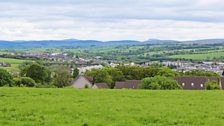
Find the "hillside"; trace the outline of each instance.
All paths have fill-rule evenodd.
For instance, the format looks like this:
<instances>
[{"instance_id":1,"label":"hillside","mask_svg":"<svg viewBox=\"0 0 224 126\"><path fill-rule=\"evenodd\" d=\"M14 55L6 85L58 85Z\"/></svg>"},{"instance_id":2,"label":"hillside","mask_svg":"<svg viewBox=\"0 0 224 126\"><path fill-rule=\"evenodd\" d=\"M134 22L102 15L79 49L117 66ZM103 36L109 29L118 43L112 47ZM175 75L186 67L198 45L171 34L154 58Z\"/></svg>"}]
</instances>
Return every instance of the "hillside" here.
<instances>
[{"instance_id":1,"label":"hillside","mask_svg":"<svg viewBox=\"0 0 224 126\"><path fill-rule=\"evenodd\" d=\"M53 47L85 47L102 46L120 45L134 45L141 44L140 42L136 41L129 40L115 41L111 41L107 42L92 40L80 40L72 39L68 39L66 40L51 40L33 41L0 41L0 48L35 48L44 47L48 48Z\"/></svg>"},{"instance_id":2,"label":"hillside","mask_svg":"<svg viewBox=\"0 0 224 126\"><path fill-rule=\"evenodd\" d=\"M168 40L150 39L146 41L140 41L128 40L110 41L106 41L88 40L84 40L70 39L66 39L64 40L50 40L32 41L1 41L0 39L0 48L35 48L44 47L48 48L55 47L87 47L100 46L125 45L139 45L152 44L156 44L171 43L169 44L178 43L193 43L204 44L223 43L224 41L224 39L209 39L201 40L183 41Z\"/></svg>"}]
</instances>

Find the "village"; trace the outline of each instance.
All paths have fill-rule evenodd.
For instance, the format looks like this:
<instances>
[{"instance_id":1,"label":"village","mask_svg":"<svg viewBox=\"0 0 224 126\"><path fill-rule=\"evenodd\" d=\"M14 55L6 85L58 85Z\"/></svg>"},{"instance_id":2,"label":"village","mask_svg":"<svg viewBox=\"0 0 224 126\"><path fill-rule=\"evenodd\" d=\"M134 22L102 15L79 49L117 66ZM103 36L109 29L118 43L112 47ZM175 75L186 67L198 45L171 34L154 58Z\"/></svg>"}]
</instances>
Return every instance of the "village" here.
<instances>
[{"instance_id":1,"label":"village","mask_svg":"<svg viewBox=\"0 0 224 126\"><path fill-rule=\"evenodd\" d=\"M211 81L216 81L219 83L220 89L223 89L224 91L224 77L219 78L217 77L208 77L190 76L186 76L182 77L178 77L172 78L177 81L180 86L185 90L205 90L206 82ZM72 82L72 87L77 88L91 88L104 89L108 89L110 88L107 83L93 83L93 79L92 77L88 77L80 75ZM141 80L125 80L127 81L116 82L115 85L114 89L139 89L139 85L141 84Z\"/></svg>"},{"instance_id":2,"label":"village","mask_svg":"<svg viewBox=\"0 0 224 126\"><path fill-rule=\"evenodd\" d=\"M27 53L12 53L8 56L20 57L27 58L31 58L44 59L44 60L56 62L61 63L66 63L75 64L79 69L80 73L84 73L87 70L91 70L89 69L97 68L95 69L101 68L104 66L108 66L115 67L121 64L120 62L116 61L111 61L103 60L103 57L99 56L91 57L86 57L70 56L69 54L65 53L57 53L39 52L31 52ZM129 65L134 66L143 66L147 67L149 65L156 63L160 64L164 66L169 67L175 71L181 72L185 72L195 70L200 70L213 72L217 73L222 76L224 68L224 63L222 62L214 62L202 61L198 62L182 61L169 61L165 60L160 62L156 61L151 61L140 64L137 64L133 62L127 63L122 63L122 65L129 66ZM10 63L2 62L0 62L0 66L6 67L10 67L11 65Z\"/></svg>"},{"instance_id":3,"label":"village","mask_svg":"<svg viewBox=\"0 0 224 126\"><path fill-rule=\"evenodd\" d=\"M169 68L173 71L177 72L184 73L197 70L202 71L212 72L220 75L221 78L217 77L199 76L187 76L173 77L173 80L177 81L182 88L186 90L205 90L206 82L214 80L218 82L220 89L224 89L224 78L221 77L224 75L224 63L220 62L197 62L175 61L150 61L143 64L137 64L133 62L120 64L116 61L112 62L110 61L102 60L103 57L98 56L90 58L88 57L69 56L67 53L51 53L43 52L45 53L36 52L31 53L21 53L11 54L11 56L20 57L42 59L49 61L56 63L65 63L70 64L69 67L71 74L73 74L74 68L70 65L74 64L78 70L78 76L72 81L71 86L75 88L112 88L106 83L94 83L93 77L89 76L85 76L85 72L97 69L101 69L105 67L110 67L114 68L121 65L124 66L133 66L146 68L151 65L155 64ZM139 89L139 85L140 85L142 80L128 80L123 81L118 81L114 82L114 89ZM6 62L0 62L0 67L11 67L11 64Z\"/></svg>"}]
</instances>

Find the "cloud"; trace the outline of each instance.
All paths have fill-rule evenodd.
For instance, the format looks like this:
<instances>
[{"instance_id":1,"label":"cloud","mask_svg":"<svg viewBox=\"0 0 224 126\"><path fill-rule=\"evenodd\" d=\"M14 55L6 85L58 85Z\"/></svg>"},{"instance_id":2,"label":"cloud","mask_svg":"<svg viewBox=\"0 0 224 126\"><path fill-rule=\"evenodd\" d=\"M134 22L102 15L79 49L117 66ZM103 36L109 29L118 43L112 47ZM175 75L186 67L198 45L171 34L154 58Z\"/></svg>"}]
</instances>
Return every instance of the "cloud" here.
<instances>
[{"instance_id":1,"label":"cloud","mask_svg":"<svg viewBox=\"0 0 224 126\"><path fill-rule=\"evenodd\" d=\"M222 38L222 30L224 27L224 1L220 0L165 0L115 0L111 1L101 0L19 0L7 0L9 1L0 0L0 39L13 40L23 39L27 40L34 39L62 39L71 38L86 39L109 40L128 39L145 40L150 38L171 39L177 39L182 40L189 39L212 38Z\"/></svg>"}]
</instances>

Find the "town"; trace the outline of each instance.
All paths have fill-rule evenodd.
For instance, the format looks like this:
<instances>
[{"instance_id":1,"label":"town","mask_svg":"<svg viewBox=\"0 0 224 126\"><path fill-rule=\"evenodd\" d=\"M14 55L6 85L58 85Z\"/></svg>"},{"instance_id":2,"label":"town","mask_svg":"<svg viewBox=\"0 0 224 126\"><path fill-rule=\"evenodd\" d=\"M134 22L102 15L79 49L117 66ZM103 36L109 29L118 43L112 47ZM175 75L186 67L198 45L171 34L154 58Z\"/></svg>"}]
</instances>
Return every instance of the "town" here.
<instances>
[{"instance_id":1,"label":"town","mask_svg":"<svg viewBox=\"0 0 224 126\"><path fill-rule=\"evenodd\" d=\"M96 78L100 78L101 75L90 74L90 76L86 76L92 71L103 70L106 68L114 69L117 72L121 72L123 76L126 72L121 69L117 69L121 67L119 66L127 67L127 69L133 69L140 68L143 70L156 65L155 68L162 69L168 69L168 72L174 72L175 74L171 76L166 77L172 77L172 80L175 80L182 89L189 90L201 90L206 89L206 83L211 81L215 81L220 89L224 88L224 84L222 76L224 75L224 63L220 62L213 62L203 61L199 62L193 61L169 61L165 60L144 62L140 64L133 62L128 62L130 63L124 62L122 63L114 60L113 62L105 60L102 56L88 57L82 57L74 55L67 53L57 53L41 52L18 53L14 53L4 54L0 57L8 57L18 59L27 59L26 63L27 62L32 61L42 62L43 67L50 68L54 66L62 66L67 65L62 69L68 69L70 75L74 78L69 82L70 79L66 80L71 84L66 84L63 86L71 86L75 88L96 88L133 89L140 89L142 83L145 77L152 77L165 74L164 73L160 74L156 74L151 76L146 76L138 78L139 77L134 78L124 77L121 79L108 81L103 79L97 81ZM0 67L9 68L15 66L7 62L0 62ZM18 77L20 77L23 70L21 68L20 72L10 71L11 75ZM201 75L193 74L192 71L203 71L205 72L204 76L202 73ZM110 77L114 78L114 75L110 75ZM73 76L74 72L78 75ZM56 71L48 71L54 73ZM211 72L213 76L209 76ZM113 74L109 71L106 72ZM130 76L129 74L125 76Z\"/></svg>"}]
</instances>

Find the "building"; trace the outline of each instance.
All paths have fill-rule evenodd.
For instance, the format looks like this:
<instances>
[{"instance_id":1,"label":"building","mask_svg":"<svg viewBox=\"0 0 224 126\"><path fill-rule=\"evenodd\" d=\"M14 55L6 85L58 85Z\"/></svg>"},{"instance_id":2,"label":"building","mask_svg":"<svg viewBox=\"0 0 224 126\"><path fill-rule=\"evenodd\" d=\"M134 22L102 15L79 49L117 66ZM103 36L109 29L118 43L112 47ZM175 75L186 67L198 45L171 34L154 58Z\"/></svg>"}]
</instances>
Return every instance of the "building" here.
<instances>
[{"instance_id":1,"label":"building","mask_svg":"<svg viewBox=\"0 0 224 126\"><path fill-rule=\"evenodd\" d=\"M115 89L138 89L139 85L141 82L141 80L128 80L126 81L120 82L116 82L115 85Z\"/></svg>"},{"instance_id":2,"label":"building","mask_svg":"<svg viewBox=\"0 0 224 126\"><path fill-rule=\"evenodd\" d=\"M77 77L72 83L72 87L77 88L93 88L97 89L95 88L101 89L109 88L107 89L111 88L107 85L109 84L103 83L97 83L93 84L93 79L92 77L88 77L80 75L80 76Z\"/></svg>"},{"instance_id":3,"label":"building","mask_svg":"<svg viewBox=\"0 0 224 126\"><path fill-rule=\"evenodd\" d=\"M11 64L3 62L0 62L0 66L5 67L11 67Z\"/></svg>"},{"instance_id":4,"label":"building","mask_svg":"<svg viewBox=\"0 0 224 126\"><path fill-rule=\"evenodd\" d=\"M92 87L92 88L97 89L108 89L111 88L107 85L109 84L104 83L95 83Z\"/></svg>"},{"instance_id":5,"label":"building","mask_svg":"<svg viewBox=\"0 0 224 126\"><path fill-rule=\"evenodd\" d=\"M81 76L80 76L76 77L76 78L72 83L72 87L77 88L91 88L93 83L93 78L91 77Z\"/></svg>"},{"instance_id":6,"label":"building","mask_svg":"<svg viewBox=\"0 0 224 126\"><path fill-rule=\"evenodd\" d=\"M176 77L175 79L178 83L184 90L203 90L205 89L205 85L207 81L217 81L218 83L222 82L220 78L220 81L219 78L215 77L210 77L194 76L185 76L181 77ZM224 79L223 80L224 82ZM221 88L221 85L220 86Z\"/></svg>"}]
</instances>

